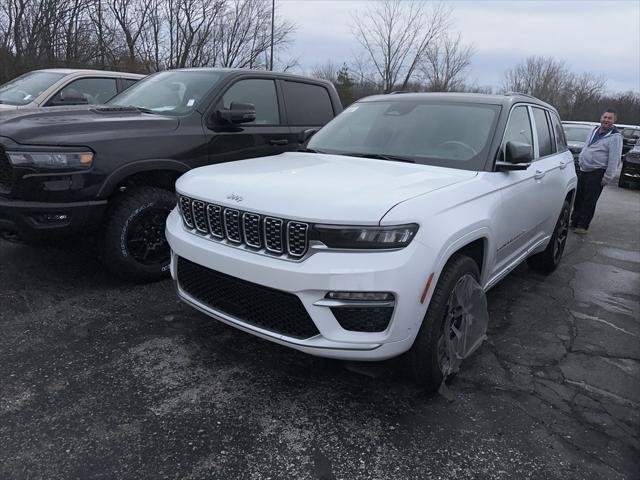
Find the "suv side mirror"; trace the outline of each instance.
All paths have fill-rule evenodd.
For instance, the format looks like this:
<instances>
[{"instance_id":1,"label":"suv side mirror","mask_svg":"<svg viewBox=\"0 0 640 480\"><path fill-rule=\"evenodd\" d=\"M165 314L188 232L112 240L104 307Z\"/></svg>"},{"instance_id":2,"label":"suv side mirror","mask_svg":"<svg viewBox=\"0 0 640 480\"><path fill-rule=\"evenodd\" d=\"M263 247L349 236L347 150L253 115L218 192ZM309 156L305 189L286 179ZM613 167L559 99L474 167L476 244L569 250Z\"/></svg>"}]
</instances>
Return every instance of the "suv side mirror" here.
<instances>
[{"instance_id":1,"label":"suv side mirror","mask_svg":"<svg viewBox=\"0 0 640 480\"><path fill-rule=\"evenodd\" d=\"M253 104L245 103L231 102L229 109L217 110L216 113L217 118L222 121L231 124L236 124L253 122L256 118L255 106Z\"/></svg>"},{"instance_id":2,"label":"suv side mirror","mask_svg":"<svg viewBox=\"0 0 640 480\"><path fill-rule=\"evenodd\" d=\"M314 135L320 130L316 128L317 129L306 129L300 132L299 136L299 140L298 138L300 144L304 144L306 142Z\"/></svg>"},{"instance_id":3,"label":"suv side mirror","mask_svg":"<svg viewBox=\"0 0 640 480\"><path fill-rule=\"evenodd\" d=\"M505 144L504 151L504 161L499 161L495 163L498 171L519 170L526 170L533 159L532 145L525 143L509 141Z\"/></svg>"}]
</instances>

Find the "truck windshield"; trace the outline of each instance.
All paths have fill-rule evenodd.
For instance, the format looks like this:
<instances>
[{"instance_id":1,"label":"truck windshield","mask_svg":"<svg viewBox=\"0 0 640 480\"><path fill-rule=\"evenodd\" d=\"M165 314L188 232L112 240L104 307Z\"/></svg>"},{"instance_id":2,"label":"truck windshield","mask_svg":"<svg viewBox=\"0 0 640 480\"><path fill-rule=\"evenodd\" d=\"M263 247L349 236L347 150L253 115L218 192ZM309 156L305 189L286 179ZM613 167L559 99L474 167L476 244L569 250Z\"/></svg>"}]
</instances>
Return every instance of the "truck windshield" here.
<instances>
[{"instance_id":1,"label":"truck windshield","mask_svg":"<svg viewBox=\"0 0 640 480\"><path fill-rule=\"evenodd\" d=\"M34 71L18 77L0 86L0 103L4 104L20 106L25 105L31 102L35 99L44 91L66 75L65 73L58 73L42 71Z\"/></svg>"},{"instance_id":2,"label":"truck windshield","mask_svg":"<svg viewBox=\"0 0 640 480\"><path fill-rule=\"evenodd\" d=\"M142 110L158 113L173 115L183 115L192 111L206 95L221 77L220 73L208 71L168 71L155 74L140 81L108 102L111 105L127 107L128 106L138 107Z\"/></svg>"},{"instance_id":3,"label":"truck windshield","mask_svg":"<svg viewBox=\"0 0 640 480\"><path fill-rule=\"evenodd\" d=\"M353 104L317 133L308 144L309 149L328 153L375 158L382 160L404 160L416 163L472 170L479 170L483 168L487 157L487 153L500 109L499 105L474 103L391 100L366 102Z\"/></svg>"}]
</instances>

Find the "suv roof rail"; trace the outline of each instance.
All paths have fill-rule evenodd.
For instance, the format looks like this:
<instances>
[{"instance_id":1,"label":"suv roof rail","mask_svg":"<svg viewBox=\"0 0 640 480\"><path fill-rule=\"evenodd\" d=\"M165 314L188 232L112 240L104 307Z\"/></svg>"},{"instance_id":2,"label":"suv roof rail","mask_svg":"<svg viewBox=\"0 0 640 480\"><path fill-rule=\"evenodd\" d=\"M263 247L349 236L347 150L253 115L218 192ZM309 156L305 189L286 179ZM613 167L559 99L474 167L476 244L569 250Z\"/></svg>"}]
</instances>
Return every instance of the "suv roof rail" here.
<instances>
[{"instance_id":1,"label":"suv roof rail","mask_svg":"<svg viewBox=\"0 0 640 480\"><path fill-rule=\"evenodd\" d=\"M409 91L401 90L398 90L390 92L391 95L396 94L401 94L410 93Z\"/></svg>"},{"instance_id":2,"label":"suv roof rail","mask_svg":"<svg viewBox=\"0 0 640 480\"><path fill-rule=\"evenodd\" d=\"M539 100L538 98L530 94L523 93L521 92L512 91L504 93L505 96L511 96L518 95Z\"/></svg>"}]
</instances>

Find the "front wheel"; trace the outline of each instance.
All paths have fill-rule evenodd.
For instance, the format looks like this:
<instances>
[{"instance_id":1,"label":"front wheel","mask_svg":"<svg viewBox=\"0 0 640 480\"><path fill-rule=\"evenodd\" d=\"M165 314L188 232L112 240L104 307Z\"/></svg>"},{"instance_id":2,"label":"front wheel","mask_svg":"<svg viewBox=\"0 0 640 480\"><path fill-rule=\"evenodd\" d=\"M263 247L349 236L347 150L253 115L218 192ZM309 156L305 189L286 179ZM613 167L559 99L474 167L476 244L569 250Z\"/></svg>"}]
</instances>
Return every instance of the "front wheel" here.
<instances>
[{"instance_id":1,"label":"front wheel","mask_svg":"<svg viewBox=\"0 0 640 480\"><path fill-rule=\"evenodd\" d=\"M165 237L165 223L168 215L175 205L175 197L171 192L157 187L139 187L128 192L116 199L109 212L104 231L103 246L104 259L107 268L118 275L145 282L159 280L169 275L170 248Z\"/></svg>"},{"instance_id":2,"label":"front wheel","mask_svg":"<svg viewBox=\"0 0 640 480\"><path fill-rule=\"evenodd\" d=\"M568 235L570 212L570 206L568 201L564 201L561 212L548 245L545 250L528 258L527 263L533 269L547 274L555 271L561 260L566 243Z\"/></svg>"},{"instance_id":3,"label":"front wheel","mask_svg":"<svg viewBox=\"0 0 640 480\"><path fill-rule=\"evenodd\" d=\"M430 393L437 391L443 380L453 377L454 373L450 373L452 365L457 359L450 358L450 350L446 346L452 342L463 343L473 339L460 338L460 334L470 331L465 324L470 319L465 312L469 305L461 305L459 297L456 293L461 285L479 282L479 271L476 262L467 256L458 255L449 260L442 272L436 286L420 329L415 341L408 353L409 368L416 383L423 387Z\"/></svg>"}]
</instances>

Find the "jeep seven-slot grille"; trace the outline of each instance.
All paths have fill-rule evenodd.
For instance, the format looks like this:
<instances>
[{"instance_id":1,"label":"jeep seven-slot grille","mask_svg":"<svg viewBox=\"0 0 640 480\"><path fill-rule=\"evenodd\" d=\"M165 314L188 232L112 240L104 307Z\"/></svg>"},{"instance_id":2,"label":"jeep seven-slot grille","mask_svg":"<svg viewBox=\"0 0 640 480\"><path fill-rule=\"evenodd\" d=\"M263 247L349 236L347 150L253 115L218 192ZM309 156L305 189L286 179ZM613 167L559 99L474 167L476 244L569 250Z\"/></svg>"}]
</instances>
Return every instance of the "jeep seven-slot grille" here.
<instances>
[{"instance_id":1,"label":"jeep seven-slot grille","mask_svg":"<svg viewBox=\"0 0 640 480\"><path fill-rule=\"evenodd\" d=\"M0 148L0 191L4 192L8 192L11 190L13 177L13 170L8 158L4 152L1 146Z\"/></svg>"},{"instance_id":2,"label":"jeep seven-slot grille","mask_svg":"<svg viewBox=\"0 0 640 480\"><path fill-rule=\"evenodd\" d=\"M177 267L177 281L180 289L193 298L214 310L231 316L242 321L276 333L300 339L305 339L318 335L319 332L299 298L292 294L253 283L212 270L178 256Z\"/></svg>"},{"instance_id":3,"label":"jeep seven-slot grille","mask_svg":"<svg viewBox=\"0 0 640 480\"><path fill-rule=\"evenodd\" d=\"M205 236L213 240L225 240L234 245L245 246L255 251L260 251L278 255L285 255L295 258L302 258L308 250L308 242L309 225L305 223L267 216L212 204L180 195L179 204L184 225L190 230Z\"/></svg>"}]
</instances>

